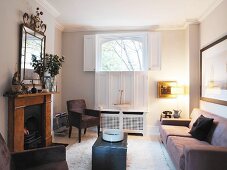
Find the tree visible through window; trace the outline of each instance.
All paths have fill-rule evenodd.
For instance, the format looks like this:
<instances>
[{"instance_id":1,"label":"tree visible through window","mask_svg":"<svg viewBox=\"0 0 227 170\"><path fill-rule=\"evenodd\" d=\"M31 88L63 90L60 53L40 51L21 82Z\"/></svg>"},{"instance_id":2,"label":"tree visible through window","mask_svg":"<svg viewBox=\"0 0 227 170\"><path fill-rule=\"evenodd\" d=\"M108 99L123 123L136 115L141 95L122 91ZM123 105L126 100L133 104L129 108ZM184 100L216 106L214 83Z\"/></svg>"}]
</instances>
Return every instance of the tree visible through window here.
<instances>
[{"instance_id":1,"label":"tree visible through window","mask_svg":"<svg viewBox=\"0 0 227 170\"><path fill-rule=\"evenodd\" d=\"M110 40L105 42L101 44L101 71L142 71L144 66L143 60L143 43L137 39L130 38L120 39L119 38L115 40Z\"/></svg>"}]
</instances>

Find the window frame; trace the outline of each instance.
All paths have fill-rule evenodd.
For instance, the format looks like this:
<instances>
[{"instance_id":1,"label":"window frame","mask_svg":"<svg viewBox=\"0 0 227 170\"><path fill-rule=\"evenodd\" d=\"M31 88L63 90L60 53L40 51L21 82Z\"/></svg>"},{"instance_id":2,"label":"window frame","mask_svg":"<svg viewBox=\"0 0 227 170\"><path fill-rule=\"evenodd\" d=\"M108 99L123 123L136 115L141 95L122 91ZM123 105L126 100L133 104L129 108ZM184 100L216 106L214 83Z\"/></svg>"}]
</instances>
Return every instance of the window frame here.
<instances>
[{"instance_id":1,"label":"window frame","mask_svg":"<svg viewBox=\"0 0 227 170\"><path fill-rule=\"evenodd\" d=\"M115 33L101 34L97 34L96 37L97 38L96 41L97 44L96 49L96 71L104 71L102 70L101 69L101 62L102 48L102 44L109 41L113 40L128 39L135 39L138 40L139 38L142 44L143 53L142 60L143 60L142 65L142 70L135 70L138 71L146 71L148 67L148 62L147 62L149 57L148 56L148 33L146 32L133 32L131 33ZM114 70L117 71L124 71L122 70ZM111 69L110 72L112 72ZM126 70L129 71L131 70Z\"/></svg>"}]
</instances>

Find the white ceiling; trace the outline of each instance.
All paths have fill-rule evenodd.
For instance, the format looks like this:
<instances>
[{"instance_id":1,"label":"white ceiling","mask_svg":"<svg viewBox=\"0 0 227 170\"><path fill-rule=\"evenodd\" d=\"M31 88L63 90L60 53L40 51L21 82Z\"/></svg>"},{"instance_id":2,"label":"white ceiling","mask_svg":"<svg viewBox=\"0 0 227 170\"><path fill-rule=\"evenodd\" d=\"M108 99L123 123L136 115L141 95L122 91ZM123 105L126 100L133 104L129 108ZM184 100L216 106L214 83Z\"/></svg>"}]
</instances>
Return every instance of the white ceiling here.
<instances>
[{"instance_id":1,"label":"white ceiling","mask_svg":"<svg viewBox=\"0 0 227 170\"><path fill-rule=\"evenodd\" d=\"M187 22L195 21L199 21L220 3L223 0L37 0L42 3L45 8L48 8L54 12L58 22L67 30L72 29L86 30L99 29L106 29L141 28L174 28L183 28Z\"/></svg>"}]
</instances>

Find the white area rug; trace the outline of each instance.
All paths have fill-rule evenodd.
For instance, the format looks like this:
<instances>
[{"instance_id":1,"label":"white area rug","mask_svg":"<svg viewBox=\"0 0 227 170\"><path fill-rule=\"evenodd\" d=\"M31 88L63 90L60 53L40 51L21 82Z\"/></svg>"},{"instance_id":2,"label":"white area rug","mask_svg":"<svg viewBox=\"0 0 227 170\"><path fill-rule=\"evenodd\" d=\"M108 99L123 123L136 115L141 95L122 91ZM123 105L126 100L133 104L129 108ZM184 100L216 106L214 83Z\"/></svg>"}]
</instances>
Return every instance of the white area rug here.
<instances>
[{"instance_id":1,"label":"white area rug","mask_svg":"<svg viewBox=\"0 0 227 170\"><path fill-rule=\"evenodd\" d=\"M163 145L160 141L159 136L155 135L155 136L144 137L138 136L133 136L129 135L128 138L127 162L127 170L175 170L175 169ZM70 170L92 170L91 164L92 160L92 147L97 137L97 133L87 133L82 139L81 143L75 143L68 146L67 147L66 157L68 165Z\"/></svg>"}]
</instances>

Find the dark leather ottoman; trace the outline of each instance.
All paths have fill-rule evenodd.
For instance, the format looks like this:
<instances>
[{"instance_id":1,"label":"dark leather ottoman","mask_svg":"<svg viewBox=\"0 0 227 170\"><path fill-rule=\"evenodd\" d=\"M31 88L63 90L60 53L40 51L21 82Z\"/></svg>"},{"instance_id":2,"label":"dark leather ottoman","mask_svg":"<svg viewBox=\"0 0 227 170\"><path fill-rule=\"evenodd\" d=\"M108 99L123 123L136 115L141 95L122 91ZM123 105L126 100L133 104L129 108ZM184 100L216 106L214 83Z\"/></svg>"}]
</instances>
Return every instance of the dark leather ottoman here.
<instances>
[{"instance_id":1,"label":"dark leather ottoman","mask_svg":"<svg viewBox=\"0 0 227 170\"><path fill-rule=\"evenodd\" d=\"M107 142L103 140L102 139L102 134L100 135L92 147L92 170L126 170L126 166L127 146L127 133L124 133L124 140L120 142Z\"/></svg>"}]
</instances>

